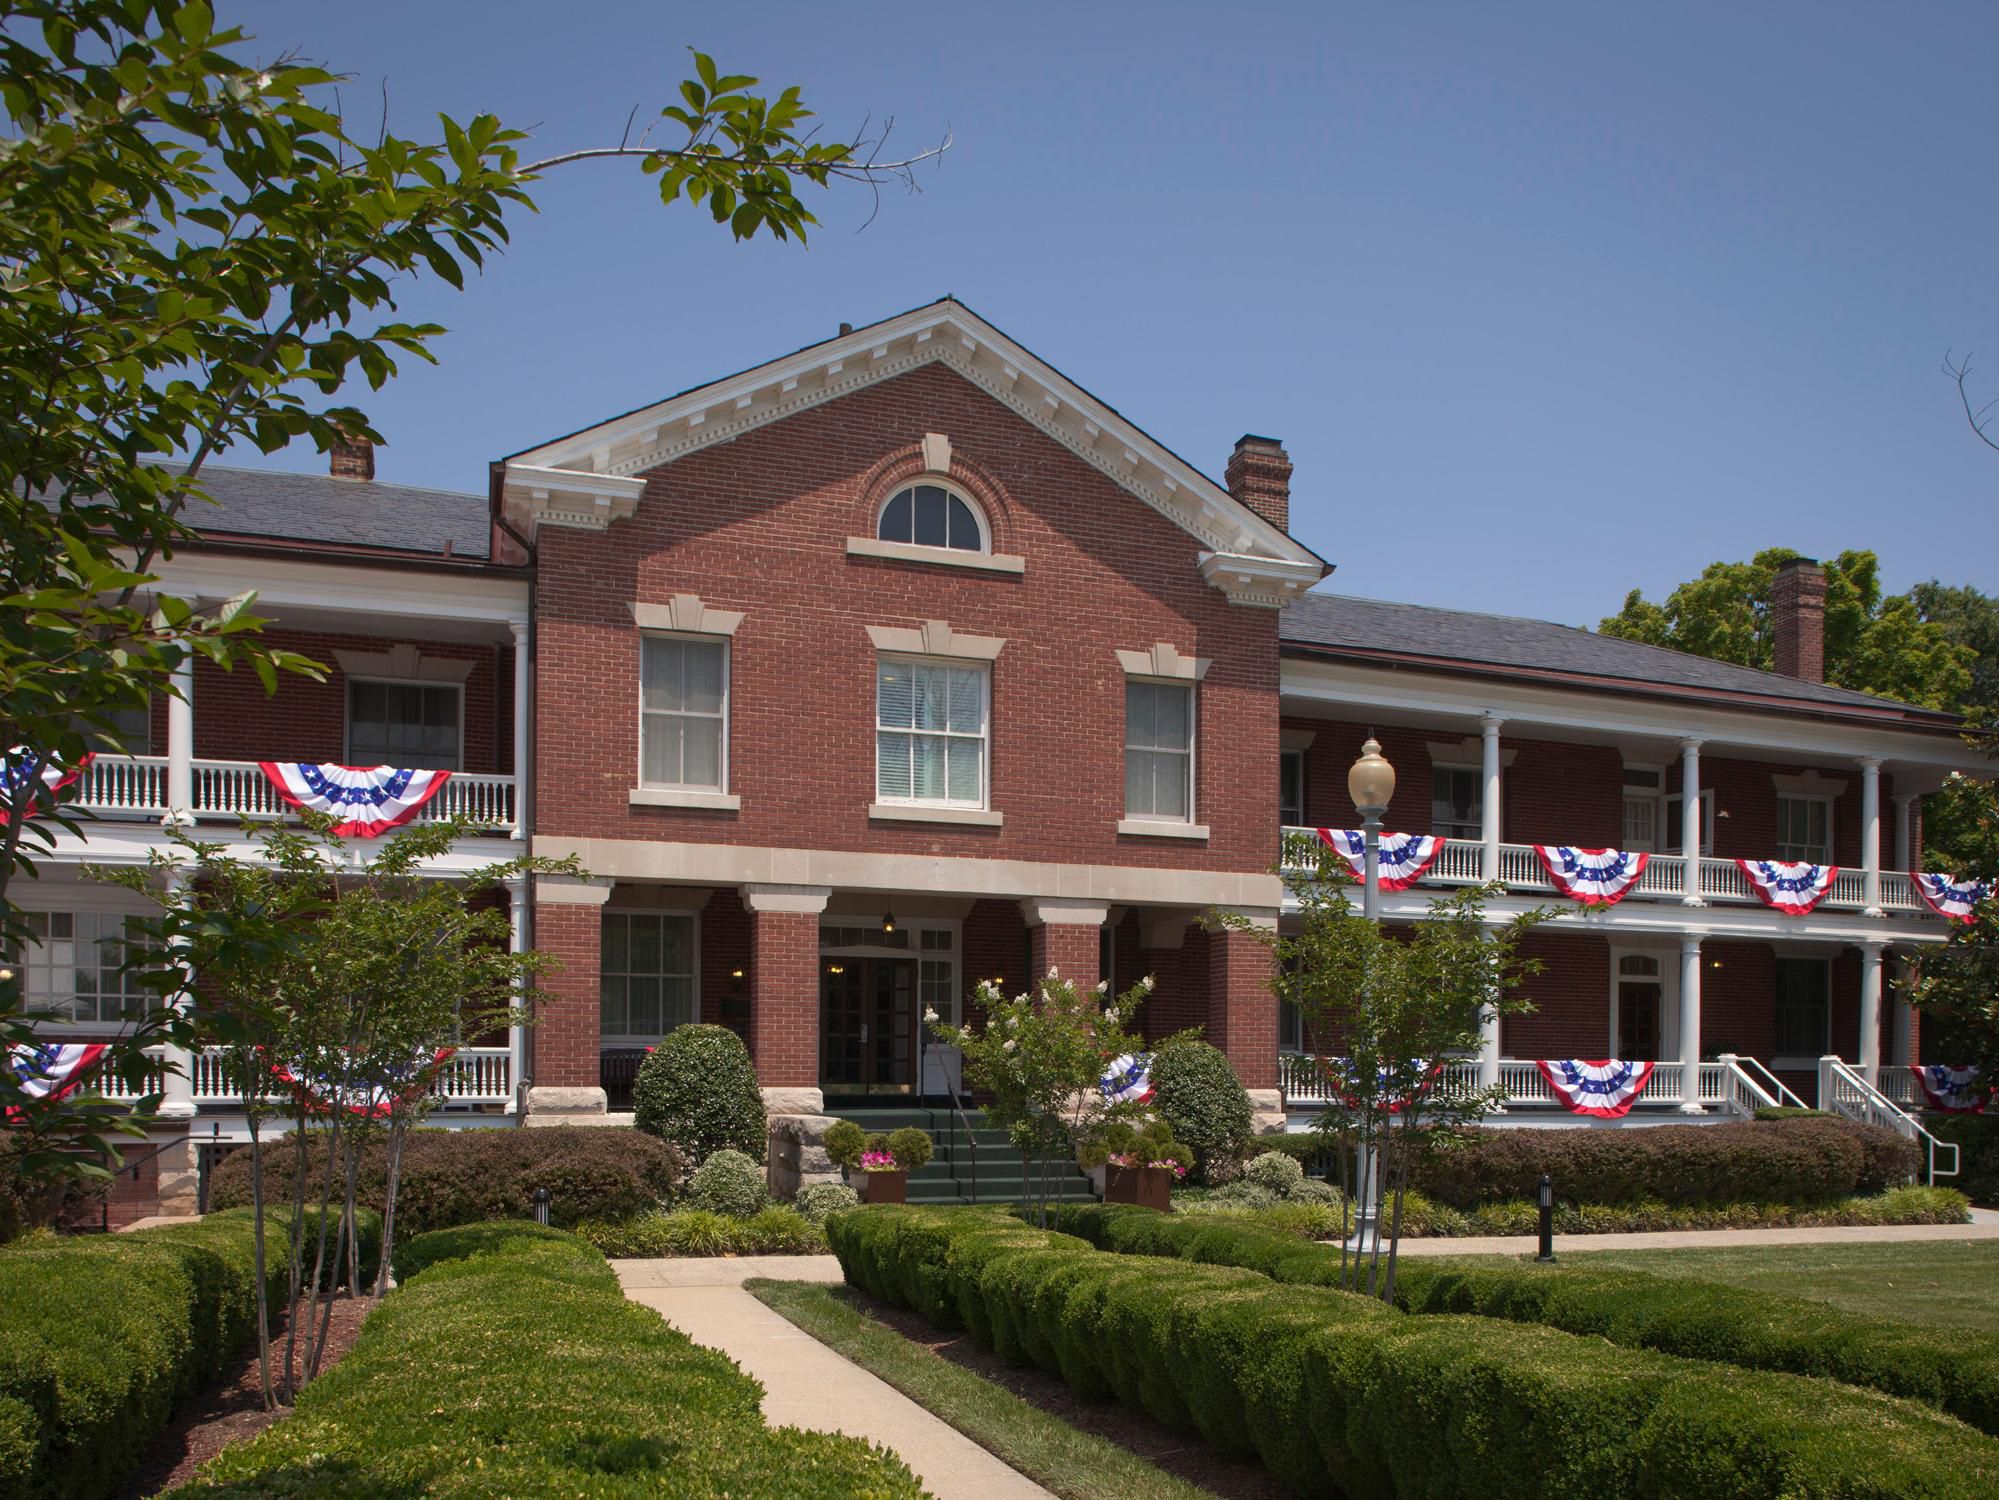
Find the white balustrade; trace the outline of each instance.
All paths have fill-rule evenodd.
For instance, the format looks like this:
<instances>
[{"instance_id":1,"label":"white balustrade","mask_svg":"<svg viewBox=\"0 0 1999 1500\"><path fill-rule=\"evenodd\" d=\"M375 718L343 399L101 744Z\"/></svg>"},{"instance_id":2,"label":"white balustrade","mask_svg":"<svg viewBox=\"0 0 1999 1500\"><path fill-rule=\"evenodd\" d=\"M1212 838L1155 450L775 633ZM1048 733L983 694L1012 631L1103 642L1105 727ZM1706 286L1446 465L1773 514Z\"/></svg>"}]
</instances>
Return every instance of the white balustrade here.
<instances>
[{"instance_id":1,"label":"white balustrade","mask_svg":"<svg viewBox=\"0 0 1999 1500\"><path fill-rule=\"evenodd\" d=\"M1757 1108L1776 1105L1780 1097L1751 1075L1750 1068L1762 1069L1754 1060L1729 1058L1699 1063L1699 1098L1702 1104L1741 1118L1751 1118ZM1498 1065L1503 1108L1509 1111L1543 1109L1560 1114L1566 1111L1534 1060L1501 1058ZM1288 1107L1311 1106L1334 1102L1322 1060L1312 1055L1286 1053L1279 1057L1280 1081ZM1684 1100L1681 1062L1658 1062L1650 1073L1634 1108L1653 1114L1679 1110ZM1445 1063L1436 1090L1444 1094L1470 1094L1479 1090L1477 1059L1453 1059Z\"/></svg>"},{"instance_id":2,"label":"white balustrade","mask_svg":"<svg viewBox=\"0 0 1999 1500\"><path fill-rule=\"evenodd\" d=\"M80 777L75 803L101 816L159 818L167 809L167 763L165 758L98 755ZM291 811L258 765L254 762L197 759L192 762L192 802L197 817L233 820L239 818L278 819ZM463 815L488 828L511 828L515 823L515 777L456 771L417 816L425 822Z\"/></svg>"},{"instance_id":3,"label":"white balustrade","mask_svg":"<svg viewBox=\"0 0 1999 1500\"><path fill-rule=\"evenodd\" d=\"M511 1103L513 1099L513 1061L510 1047L459 1047L439 1070L432 1092L443 1102L469 1104ZM242 1104L243 1092L240 1082L231 1075L225 1050L211 1047L190 1055L192 1095L196 1105L224 1106ZM160 1090L160 1075L149 1076L143 1089L134 1090L118 1079L105 1074L98 1092L112 1100L129 1100ZM158 1057L160 1049L149 1049L149 1054Z\"/></svg>"},{"instance_id":4,"label":"white balustrade","mask_svg":"<svg viewBox=\"0 0 1999 1500\"><path fill-rule=\"evenodd\" d=\"M1426 873L1425 878L1456 883L1477 883L1483 881L1482 862L1482 848L1477 842L1463 839L1448 840Z\"/></svg>"}]
</instances>

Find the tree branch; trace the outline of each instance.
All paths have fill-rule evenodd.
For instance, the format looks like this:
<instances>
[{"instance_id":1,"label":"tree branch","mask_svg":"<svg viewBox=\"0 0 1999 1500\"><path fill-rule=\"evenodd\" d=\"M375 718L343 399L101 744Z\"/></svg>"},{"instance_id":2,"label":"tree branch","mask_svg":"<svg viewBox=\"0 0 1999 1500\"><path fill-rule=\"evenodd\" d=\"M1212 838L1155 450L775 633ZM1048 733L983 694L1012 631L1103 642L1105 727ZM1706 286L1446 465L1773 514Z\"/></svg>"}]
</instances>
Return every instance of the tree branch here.
<instances>
[{"instance_id":1,"label":"tree branch","mask_svg":"<svg viewBox=\"0 0 1999 1500\"><path fill-rule=\"evenodd\" d=\"M1989 414L1999 400L1974 410L1967 386L1971 365L1971 357L1968 353L1963 359L1954 361L1951 351L1947 351L1942 367L1943 371L1956 385L1967 423L1980 440L1995 451L1999 451L1999 441L1987 430L1992 420Z\"/></svg>"}]
</instances>

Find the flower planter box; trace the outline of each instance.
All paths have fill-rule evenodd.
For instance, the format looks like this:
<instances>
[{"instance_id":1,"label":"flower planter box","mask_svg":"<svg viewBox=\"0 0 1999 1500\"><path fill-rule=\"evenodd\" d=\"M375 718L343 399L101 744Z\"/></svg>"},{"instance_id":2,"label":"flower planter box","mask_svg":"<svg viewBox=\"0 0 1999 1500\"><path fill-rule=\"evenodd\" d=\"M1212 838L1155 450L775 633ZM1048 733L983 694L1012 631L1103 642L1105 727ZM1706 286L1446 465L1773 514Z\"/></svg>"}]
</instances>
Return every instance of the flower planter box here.
<instances>
[{"instance_id":1,"label":"flower planter box","mask_svg":"<svg viewBox=\"0 0 1999 1500\"><path fill-rule=\"evenodd\" d=\"M860 1191L864 1202L872 1204L890 1203L901 1204L906 1202L907 1182L907 1171L894 1170L890 1171L867 1171L860 1173Z\"/></svg>"},{"instance_id":2,"label":"flower planter box","mask_svg":"<svg viewBox=\"0 0 1999 1500\"><path fill-rule=\"evenodd\" d=\"M1167 1168L1144 1167L1123 1167L1114 1164L1107 1166L1105 1196L1106 1202L1135 1204L1165 1212L1170 1210L1170 1190L1173 1174Z\"/></svg>"}]
</instances>

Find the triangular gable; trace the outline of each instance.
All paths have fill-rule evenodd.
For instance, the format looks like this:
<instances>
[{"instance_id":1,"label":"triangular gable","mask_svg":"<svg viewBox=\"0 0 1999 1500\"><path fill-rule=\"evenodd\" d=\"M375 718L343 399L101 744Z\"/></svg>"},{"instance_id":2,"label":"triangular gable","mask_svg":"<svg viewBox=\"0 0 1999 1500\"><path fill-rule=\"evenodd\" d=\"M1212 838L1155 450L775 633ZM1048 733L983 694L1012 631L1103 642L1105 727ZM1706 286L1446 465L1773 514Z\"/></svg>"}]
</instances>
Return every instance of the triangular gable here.
<instances>
[{"instance_id":1,"label":"triangular gable","mask_svg":"<svg viewBox=\"0 0 1999 1500\"><path fill-rule=\"evenodd\" d=\"M647 470L934 361L944 364L1096 468L1200 542L1199 569L1209 581L1241 603L1276 606L1296 597L1331 571L1324 561L1115 411L955 300L945 298L516 454L502 464L501 501L508 519L525 530L548 524L601 529L635 509Z\"/></svg>"}]
</instances>

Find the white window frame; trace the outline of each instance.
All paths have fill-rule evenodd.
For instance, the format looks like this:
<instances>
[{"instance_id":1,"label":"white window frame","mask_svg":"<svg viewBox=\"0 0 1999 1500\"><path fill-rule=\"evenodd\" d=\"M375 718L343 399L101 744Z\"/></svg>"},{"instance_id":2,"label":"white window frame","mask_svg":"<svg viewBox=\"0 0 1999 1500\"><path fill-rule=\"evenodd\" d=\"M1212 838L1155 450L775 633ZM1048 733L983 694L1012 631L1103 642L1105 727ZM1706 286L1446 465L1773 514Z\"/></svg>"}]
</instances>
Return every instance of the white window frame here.
<instances>
[{"instance_id":1,"label":"white window frame","mask_svg":"<svg viewBox=\"0 0 1999 1500\"><path fill-rule=\"evenodd\" d=\"M643 630L640 634L640 662L635 687L638 703L639 726L635 785L638 789L695 795L707 794L726 797L730 790L731 752L733 640L729 635L681 631ZM692 643L719 646L721 653L721 730L718 757L718 785L646 781L644 774L646 721L649 716L693 718L707 718L711 715L646 709L643 666L644 642L650 639L681 640Z\"/></svg>"},{"instance_id":2,"label":"white window frame","mask_svg":"<svg viewBox=\"0 0 1999 1500\"><path fill-rule=\"evenodd\" d=\"M963 812L984 812L990 810L992 793L992 661L961 657L940 657L877 651L875 662L876 709L873 727L876 756L873 806L883 808L916 808ZM916 667L974 672L981 681L980 795L977 801L947 798L894 797L883 794L881 780L881 737L883 733L906 734L949 740L972 738L956 731L934 731L883 725L880 716L880 666L893 661Z\"/></svg>"},{"instance_id":3,"label":"white window frame","mask_svg":"<svg viewBox=\"0 0 1999 1500\"><path fill-rule=\"evenodd\" d=\"M447 690L455 693L458 708L456 728L458 743L455 772L465 772L467 756L467 740L465 727L466 705L465 684L461 681L445 681L436 679L398 678L369 674L346 676L343 691L343 742L345 762L351 765L357 762L352 746L352 732L354 721L351 690L355 684L370 684L413 687L428 690Z\"/></svg>"},{"instance_id":4,"label":"white window frame","mask_svg":"<svg viewBox=\"0 0 1999 1500\"><path fill-rule=\"evenodd\" d=\"M896 485L873 510L869 537L879 545L906 548L921 554L941 554L959 556L992 556L993 539L990 521L982 504L957 485L938 476L925 474ZM935 487L956 498L968 507L978 531L979 544L975 550L918 543L914 541L913 491L922 487ZM891 541L881 536L881 529L887 508L894 499L905 492L912 492L912 540L908 542Z\"/></svg>"},{"instance_id":5,"label":"white window frame","mask_svg":"<svg viewBox=\"0 0 1999 1500\"><path fill-rule=\"evenodd\" d=\"M686 1024L699 1024L703 1013L701 940L701 913L696 909L614 905L599 908L599 931L601 944L602 919L606 916L652 916L665 918L682 917L689 919L691 930L690 953L690 1018ZM658 1042L658 1035L602 1031L602 988L597 998L600 1029L599 1048L626 1048ZM627 994L626 1015L629 1019L630 1003ZM600 985L602 976L600 947ZM631 977L628 968L624 976Z\"/></svg>"},{"instance_id":6,"label":"white window frame","mask_svg":"<svg viewBox=\"0 0 1999 1500\"><path fill-rule=\"evenodd\" d=\"M1625 979L1637 983L1657 982L1660 988L1660 1060L1670 1060L1679 1057L1679 991L1680 965L1672 954L1663 950L1637 946L1613 946L1610 951L1608 1013L1608 1055L1613 1058L1623 1058L1620 1030L1620 986ZM1623 961L1628 958L1642 958L1659 965L1657 975L1627 975L1622 972Z\"/></svg>"},{"instance_id":7,"label":"white window frame","mask_svg":"<svg viewBox=\"0 0 1999 1500\"><path fill-rule=\"evenodd\" d=\"M1780 836L1776 842L1776 858L1788 861L1802 859L1821 864L1831 864L1832 851L1835 846L1834 824L1835 798L1822 794L1783 792L1776 793L1777 819ZM1825 844L1817 855L1803 856L1789 852L1796 845L1787 845L1781 837L1782 825L1782 805L1786 802L1815 803L1825 807Z\"/></svg>"},{"instance_id":8,"label":"white window frame","mask_svg":"<svg viewBox=\"0 0 1999 1500\"><path fill-rule=\"evenodd\" d=\"M64 890L58 885L43 881L44 889L37 893L47 898L47 904L21 907L21 915L46 917L54 914L87 915L117 918L124 922L157 914L153 908L134 906L129 898L119 899L124 893L112 888L101 889L85 886ZM38 1034L55 1038L124 1036L134 1028L134 1021L69 1021L41 1012L24 1012L24 1017ZM161 1003L161 995L149 991L140 997L143 1011L150 1012ZM25 972L21 972L17 981L25 1008L27 983ZM25 954L14 959L14 966L25 971Z\"/></svg>"},{"instance_id":9,"label":"white window frame","mask_svg":"<svg viewBox=\"0 0 1999 1500\"><path fill-rule=\"evenodd\" d=\"M1683 794L1678 791L1661 795L1660 852L1681 857L1687 852L1680 846L1683 826ZM1704 858L1713 854L1715 834L1715 794L1713 788L1702 788L1699 793L1702 812L1701 854Z\"/></svg>"},{"instance_id":10,"label":"white window frame","mask_svg":"<svg viewBox=\"0 0 1999 1500\"><path fill-rule=\"evenodd\" d=\"M1623 768L1621 810L1619 837L1623 847L1650 853L1664 852L1665 846L1665 766L1654 763L1625 762ZM1650 842L1641 844L1630 839L1625 831L1622 810L1633 804L1648 804L1652 810L1653 832ZM1648 783L1634 783L1629 777L1634 772L1646 777Z\"/></svg>"},{"instance_id":11,"label":"white window frame","mask_svg":"<svg viewBox=\"0 0 1999 1500\"><path fill-rule=\"evenodd\" d=\"M1144 685L1184 690L1188 698L1187 817L1179 818L1150 814L1135 814L1128 806L1120 823L1120 832L1147 831L1158 829L1200 829L1200 836L1206 837L1206 830L1198 821L1198 789L1200 710L1198 680L1185 677L1161 677L1127 673L1124 686ZM1124 714L1123 749L1123 768L1128 779L1129 755L1135 747L1147 753L1178 753L1150 747L1131 746L1128 702Z\"/></svg>"},{"instance_id":12,"label":"white window frame","mask_svg":"<svg viewBox=\"0 0 1999 1500\"><path fill-rule=\"evenodd\" d=\"M1444 829L1436 823L1434 780L1436 771L1462 772L1469 774L1477 791L1477 800L1474 806L1475 816L1469 833L1453 832L1445 836L1461 840L1477 840L1483 837L1485 790L1482 766L1463 762L1433 760L1431 765L1432 777L1430 790L1431 812L1431 834L1444 835Z\"/></svg>"},{"instance_id":13,"label":"white window frame","mask_svg":"<svg viewBox=\"0 0 1999 1500\"><path fill-rule=\"evenodd\" d=\"M1820 1050L1810 1055L1779 1052L1776 1031L1777 997L1773 966L1771 995L1773 1028L1770 1067L1783 1071L1805 1071L1816 1068L1820 1057L1831 1053L1835 1000L1831 960L1812 953L1799 954L1778 952L1775 963L1817 963L1824 977L1824 1025Z\"/></svg>"}]
</instances>

